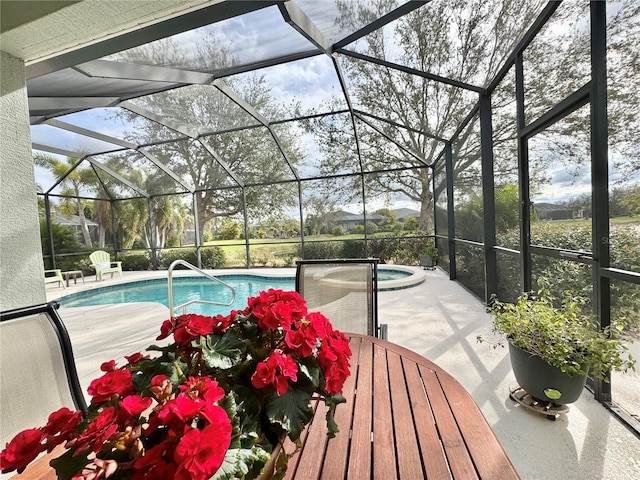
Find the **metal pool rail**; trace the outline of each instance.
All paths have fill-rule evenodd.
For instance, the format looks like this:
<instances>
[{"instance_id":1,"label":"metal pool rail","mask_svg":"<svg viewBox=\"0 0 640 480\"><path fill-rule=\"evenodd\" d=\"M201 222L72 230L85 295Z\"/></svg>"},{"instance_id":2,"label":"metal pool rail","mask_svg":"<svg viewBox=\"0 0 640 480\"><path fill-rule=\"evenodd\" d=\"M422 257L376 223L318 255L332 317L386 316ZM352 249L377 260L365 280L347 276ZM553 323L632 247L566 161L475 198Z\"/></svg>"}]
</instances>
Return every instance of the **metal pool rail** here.
<instances>
[{"instance_id":1,"label":"metal pool rail","mask_svg":"<svg viewBox=\"0 0 640 480\"><path fill-rule=\"evenodd\" d=\"M168 298L170 317L174 317L173 292L173 280L172 275L174 268L178 265L184 266L230 289L232 294L231 300L228 303L202 300L191 300L175 307L176 310L181 308L183 314L186 313L186 307L191 304L195 303L204 304L226 306L232 305L235 299L235 289L231 286L218 278L207 273L195 266L183 260L178 259L171 263L168 269Z\"/></svg>"}]
</instances>

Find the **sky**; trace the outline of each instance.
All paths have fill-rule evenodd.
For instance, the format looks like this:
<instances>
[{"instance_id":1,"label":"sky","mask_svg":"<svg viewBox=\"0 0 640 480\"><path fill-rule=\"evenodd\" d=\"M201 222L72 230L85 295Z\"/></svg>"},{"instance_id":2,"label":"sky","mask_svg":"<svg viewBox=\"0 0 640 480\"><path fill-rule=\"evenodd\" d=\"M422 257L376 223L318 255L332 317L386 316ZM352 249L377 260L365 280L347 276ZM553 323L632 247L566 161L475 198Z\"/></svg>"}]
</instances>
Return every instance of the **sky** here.
<instances>
[{"instance_id":1,"label":"sky","mask_svg":"<svg viewBox=\"0 0 640 480\"><path fill-rule=\"evenodd\" d=\"M241 47L233 52L241 63L249 62L273 52L277 54L287 51L298 52L307 50L310 44L289 25L283 22L277 7L271 7L248 15L180 34L183 44L184 63L189 64L189 53L195 51L199 39L214 31L222 44ZM303 111L308 111L328 102L333 97L340 94L341 90L331 59L324 55L263 69L259 73L264 76L274 97L280 99L286 109L293 104L298 104ZM590 191L589 171L580 176L572 176L560 165L552 165L548 171L551 183L534 196L534 201L556 203ZM77 151L87 150L92 152L119 147L49 126L39 125L31 128L33 143L49 143L59 148ZM140 128L139 124L127 125L115 117L115 108L81 112L59 119L111 136L122 138ZM318 24L334 25L335 11L330 10L331 2L316 3L309 0L298 2ZM318 153L319 147L309 135L300 132L299 139L308 157L312 162ZM47 188L53 181L49 173L36 168L36 182ZM379 199L375 208L388 206L384 199ZM334 37L339 34L339 29L328 29ZM255 22L259 24L261 28L249 28ZM390 40L390 29L386 29L386 37ZM117 59L121 55L114 55L106 58ZM611 171L612 178L616 178L616 172ZM411 204L411 208L416 208L416 204ZM408 206L406 200L402 206ZM288 114L293 115L291 109Z\"/></svg>"}]
</instances>

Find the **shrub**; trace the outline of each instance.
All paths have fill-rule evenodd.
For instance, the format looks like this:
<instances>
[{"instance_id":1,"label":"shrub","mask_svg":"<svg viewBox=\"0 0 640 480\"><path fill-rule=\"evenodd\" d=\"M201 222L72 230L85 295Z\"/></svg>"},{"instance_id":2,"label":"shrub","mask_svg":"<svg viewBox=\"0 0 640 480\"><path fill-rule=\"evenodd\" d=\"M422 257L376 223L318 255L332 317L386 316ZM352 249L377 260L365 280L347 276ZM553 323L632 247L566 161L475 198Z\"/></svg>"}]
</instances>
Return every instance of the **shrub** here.
<instances>
[{"instance_id":1,"label":"shrub","mask_svg":"<svg viewBox=\"0 0 640 480\"><path fill-rule=\"evenodd\" d=\"M147 248L147 246L143 239L137 237L133 242L130 248L134 250L143 250Z\"/></svg>"},{"instance_id":2,"label":"shrub","mask_svg":"<svg viewBox=\"0 0 640 480\"><path fill-rule=\"evenodd\" d=\"M89 253L94 250L86 246L85 249L87 250L86 255L80 255L64 256L60 257L56 256L56 268L66 271L78 270L82 271L84 275L90 275L95 274L95 272L88 257Z\"/></svg>"},{"instance_id":3,"label":"shrub","mask_svg":"<svg viewBox=\"0 0 640 480\"><path fill-rule=\"evenodd\" d=\"M179 247L180 245L180 236L178 233L174 232L173 233L169 235L166 241L166 246L169 247Z\"/></svg>"},{"instance_id":4,"label":"shrub","mask_svg":"<svg viewBox=\"0 0 640 480\"><path fill-rule=\"evenodd\" d=\"M405 219L402 225L403 229L406 231L417 231L418 229L418 220L416 217L410 216Z\"/></svg>"},{"instance_id":5,"label":"shrub","mask_svg":"<svg viewBox=\"0 0 640 480\"><path fill-rule=\"evenodd\" d=\"M365 249L365 240L346 240L343 244L342 254L344 258L366 258Z\"/></svg>"},{"instance_id":6,"label":"shrub","mask_svg":"<svg viewBox=\"0 0 640 480\"><path fill-rule=\"evenodd\" d=\"M256 266L260 266L265 267L269 261L269 257L263 253L255 253L252 257L252 261L255 267Z\"/></svg>"},{"instance_id":7,"label":"shrub","mask_svg":"<svg viewBox=\"0 0 640 480\"><path fill-rule=\"evenodd\" d=\"M391 263L409 265L417 264L418 260L418 253L424 241L424 238L409 236L397 236L388 234L386 235L369 239L369 256L379 259L381 263Z\"/></svg>"},{"instance_id":8,"label":"shrub","mask_svg":"<svg viewBox=\"0 0 640 480\"><path fill-rule=\"evenodd\" d=\"M179 259L187 262L197 267L197 254L195 248L183 249L163 250L159 261L158 266L161 269L168 269L172 262ZM202 268L206 268L210 269L223 267L225 264L225 256L223 251L218 247L203 247L200 252L201 254Z\"/></svg>"},{"instance_id":9,"label":"shrub","mask_svg":"<svg viewBox=\"0 0 640 480\"><path fill-rule=\"evenodd\" d=\"M150 270L151 266L151 262L149 256L146 254L132 254L130 255L124 255L119 257L119 260L122 261L122 267L123 271L143 271Z\"/></svg>"},{"instance_id":10,"label":"shrub","mask_svg":"<svg viewBox=\"0 0 640 480\"><path fill-rule=\"evenodd\" d=\"M378 233L379 230L380 232L380 227L376 224L372 222L367 222L366 225L366 230L367 234L373 234Z\"/></svg>"},{"instance_id":11,"label":"shrub","mask_svg":"<svg viewBox=\"0 0 640 480\"><path fill-rule=\"evenodd\" d=\"M484 266L483 247L467 244L458 244L456 247L456 263L457 279L471 291L480 298L484 298L485 277L484 276Z\"/></svg>"},{"instance_id":12,"label":"shrub","mask_svg":"<svg viewBox=\"0 0 640 480\"><path fill-rule=\"evenodd\" d=\"M230 220L226 220L223 225L219 232L218 239L225 240L231 240L239 238L243 232L243 230L239 224Z\"/></svg>"},{"instance_id":13,"label":"shrub","mask_svg":"<svg viewBox=\"0 0 640 480\"><path fill-rule=\"evenodd\" d=\"M219 247L205 247L201 249L201 255L202 267L209 269L223 268L226 263L226 259L224 251Z\"/></svg>"},{"instance_id":14,"label":"shrub","mask_svg":"<svg viewBox=\"0 0 640 480\"><path fill-rule=\"evenodd\" d=\"M392 260L395 249L395 239L390 239L388 234L384 236L373 238L368 240L368 247L369 257L378 258L381 263L388 263ZM364 252L362 252L363 256Z\"/></svg>"},{"instance_id":15,"label":"shrub","mask_svg":"<svg viewBox=\"0 0 640 480\"><path fill-rule=\"evenodd\" d=\"M296 256L294 252L288 252L281 256L285 267L291 267L294 265L294 261Z\"/></svg>"},{"instance_id":16,"label":"shrub","mask_svg":"<svg viewBox=\"0 0 640 480\"><path fill-rule=\"evenodd\" d=\"M297 255L299 258L310 259L322 259L343 258L343 246L341 242L331 241L314 241L314 242L305 242L305 254L303 257L301 245L299 245Z\"/></svg>"},{"instance_id":17,"label":"shrub","mask_svg":"<svg viewBox=\"0 0 640 480\"><path fill-rule=\"evenodd\" d=\"M410 236L404 236L395 238L391 243L390 247L393 247L393 251L391 255L391 260L396 264L413 265L419 263L419 253L427 240L425 237L416 237L412 235Z\"/></svg>"},{"instance_id":18,"label":"shrub","mask_svg":"<svg viewBox=\"0 0 640 480\"><path fill-rule=\"evenodd\" d=\"M54 250L56 254L67 253L72 253L82 249L82 245L80 243L74 230L68 227L54 223L52 223L51 228L53 239ZM49 243L49 233L47 227L46 221L42 220L40 222L40 234L43 253L45 255L50 255Z\"/></svg>"},{"instance_id":19,"label":"shrub","mask_svg":"<svg viewBox=\"0 0 640 480\"><path fill-rule=\"evenodd\" d=\"M418 263L418 253L425 241L423 237L407 236L393 236L389 234L384 236L368 239L368 255L365 255L365 239L339 241L311 242L305 243L305 259L359 258L371 257L380 259L380 263L391 263L411 265ZM301 258L301 249L298 245L297 256Z\"/></svg>"}]
</instances>

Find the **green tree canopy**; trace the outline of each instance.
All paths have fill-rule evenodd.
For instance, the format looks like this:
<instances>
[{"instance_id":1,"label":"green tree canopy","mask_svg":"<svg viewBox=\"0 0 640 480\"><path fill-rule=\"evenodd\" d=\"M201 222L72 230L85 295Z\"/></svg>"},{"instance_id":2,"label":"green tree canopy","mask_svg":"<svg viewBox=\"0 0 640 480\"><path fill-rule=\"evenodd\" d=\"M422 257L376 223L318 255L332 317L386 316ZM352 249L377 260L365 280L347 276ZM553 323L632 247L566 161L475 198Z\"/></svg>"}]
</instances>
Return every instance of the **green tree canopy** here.
<instances>
[{"instance_id":1,"label":"green tree canopy","mask_svg":"<svg viewBox=\"0 0 640 480\"><path fill-rule=\"evenodd\" d=\"M209 85L194 85L136 99L137 112L145 111L162 117L165 124L187 136L183 140L148 146L148 151L165 166L187 182L188 187L196 191L195 201L198 212L198 226L201 237L205 223L219 217L232 217L246 210L249 215L259 216L269 209L295 206L296 190L293 184L273 184L274 180L295 180L295 167L300 161L299 149L295 137L286 126L275 131L268 122L269 118L280 117L278 105L262 77L254 74L231 78L227 83L219 81ZM216 64L209 59L222 59L221 63L237 63L212 33L195 47L205 65ZM127 55L149 55L162 58L170 64L180 64L180 50L170 39L147 45ZM153 143L167 135L165 127L155 122L148 122L135 132L135 141ZM130 121L134 121L137 114L125 110L123 114ZM257 187L253 185L270 185L267 187Z\"/></svg>"}]
</instances>

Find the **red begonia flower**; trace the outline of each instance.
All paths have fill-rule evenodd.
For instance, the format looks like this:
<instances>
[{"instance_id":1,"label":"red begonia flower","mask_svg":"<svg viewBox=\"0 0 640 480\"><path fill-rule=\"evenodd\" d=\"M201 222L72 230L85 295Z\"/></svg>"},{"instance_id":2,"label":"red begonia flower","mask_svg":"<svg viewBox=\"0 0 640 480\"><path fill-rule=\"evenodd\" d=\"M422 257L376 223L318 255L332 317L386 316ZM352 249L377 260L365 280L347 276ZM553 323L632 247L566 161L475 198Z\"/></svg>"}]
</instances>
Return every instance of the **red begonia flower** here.
<instances>
[{"instance_id":1,"label":"red begonia flower","mask_svg":"<svg viewBox=\"0 0 640 480\"><path fill-rule=\"evenodd\" d=\"M318 362L323 371L326 382L325 390L329 393L338 393L342 391L343 385L350 373L349 366L349 359L352 354L350 349L348 340L345 335L337 331L333 331L323 342L318 355Z\"/></svg>"},{"instance_id":2,"label":"red begonia flower","mask_svg":"<svg viewBox=\"0 0 640 480\"><path fill-rule=\"evenodd\" d=\"M116 364L115 360L110 360L110 361L102 363L100 367L100 370L105 372L109 372L114 370L116 366Z\"/></svg>"},{"instance_id":3,"label":"red begonia flower","mask_svg":"<svg viewBox=\"0 0 640 480\"><path fill-rule=\"evenodd\" d=\"M195 428L188 431L181 439L175 449L174 457L178 467L174 479L179 480L207 480L217 471L222 464L231 439L231 423L226 414L220 423L208 425L201 430Z\"/></svg>"},{"instance_id":4,"label":"red begonia flower","mask_svg":"<svg viewBox=\"0 0 640 480\"><path fill-rule=\"evenodd\" d=\"M90 448L95 454L99 451L104 443L117 430L118 426L116 422L117 418L117 412L114 406L110 406L101 411L96 417L80 435L66 444L66 448L75 448L74 455L78 455L86 452Z\"/></svg>"},{"instance_id":5,"label":"red begonia flower","mask_svg":"<svg viewBox=\"0 0 640 480\"><path fill-rule=\"evenodd\" d=\"M173 318L166 320L162 323L161 327L161 331L160 335L155 339L157 340L161 340L167 338L173 331L175 327L176 323L174 318Z\"/></svg>"},{"instance_id":6,"label":"red begonia flower","mask_svg":"<svg viewBox=\"0 0 640 480\"><path fill-rule=\"evenodd\" d=\"M256 366L256 370L251 378L252 385L256 388L261 389L275 381L275 372L277 365L275 361L270 362L266 361L267 362L261 362Z\"/></svg>"},{"instance_id":7,"label":"red begonia flower","mask_svg":"<svg viewBox=\"0 0 640 480\"><path fill-rule=\"evenodd\" d=\"M259 363L251 379L252 385L256 388L263 388L270 384L276 391L279 396L283 394L288 390L289 380L296 382L298 368L297 364L290 355L277 351L263 362Z\"/></svg>"},{"instance_id":8,"label":"red begonia flower","mask_svg":"<svg viewBox=\"0 0 640 480\"><path fill-rule=\"evenodd\" d=\"M175 472L177 465L172 461L173 457L174 443L165 441L145 451L145 455L137 459L133 464L134 472L130 480L164 480L174 478Z\"/></svg>"},{"instance_id":9,"label":"red begonia flower","mask_svg":"<svg viewBox=\"0 0 640 480\"><path fill-rule=\"evenodd\" d=\"M219 386L218 382L209 377L189 377L187 381L184 384L180 385L180 390L186 395L192 398L200 397L206 401L212 403L217 401L224 397L225 393L223 388Z\"/></svg>"},{"instance_id":10,"label":"red begonia flower","mask_svg":"<svg viewBox=\"0 0 640 480\"><path fill-rule=\"evenodd\" d=\"M128 361L130 365L136 365L141 359L145 358L145 355L144 355L140 352L127 356L126 354L124 358Z\"/></svg>"},{"instance_id":11,"label":"red begonia flower","mask_svg":"<svg viewBox=\"0 0 640 480\"><path fill-rule=\"evenodd\" d=\"M50 452L56 446L72 438L77 426L82 420L82 412L76 411L72 411L66 407L63 407L49 415L47 424L43 428L43 432L46 437L46 449Z\"/></svg>"},{"instance_id":12,"label":"red begonia flower","mask_svg":"<svg viewBox=\"0 0 640 480\"><path fill-rule=\"evenodd\" d=\"M37 457L44 449L42 442L44 438L44 432L38 428L34 428L25 430L19 433L7 444L5 448L0 454L0 470L4 473L16 470L19 474L25 469L27 465Z\"/></svg>"},{"instance_id":13,"label":"red begonia flower","mask_svg":"<svg viewBox=\"0 0 640 480\"><path fill-rule=\"evenodd\" d=\"M115 395L124 396L134 392L134 387L130 371L125 369L119 369L108 372L101 377L92 381L89 386L87 391L92 397L92 403L99 403L104 402L110 399Z\"/></svg>"},{"instance_id":14,"label":"red begonia flower","mask_svg":"<svg viewBox=\"0 0 640 480\"><path fill-rule=\"evenodd\" d=\"M151 385L150 391L158 401L162 401L168 398L172 394L173 387L167 376L163 374L159 374L154 376L151 380Z\"/></svg>"},{"instance_id":15,"label":"red begonia flower","mask_svg":"<svg viewBox=\"0 0 640 480\"><path fill-rule=\"evenodd\" d=\"M138 416L150 407L153 401L150 397L142 397L139 395L129 395L124 398L119 404L132 416Z\"/></svg>"},{"instance_id":16,"label":"red begonia flower","mask_svg":"<svg viewBox=\"0 0 640 480\"><path fill-rule=\"evenodd\" d=\"M185 327L190 334L195 337L199 335L206 335L212 333L214 325L217 321L214 317L195 314L188 314L181 316L187 318L186 326Z\"/></svg>"}]
</instances>

